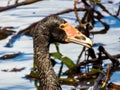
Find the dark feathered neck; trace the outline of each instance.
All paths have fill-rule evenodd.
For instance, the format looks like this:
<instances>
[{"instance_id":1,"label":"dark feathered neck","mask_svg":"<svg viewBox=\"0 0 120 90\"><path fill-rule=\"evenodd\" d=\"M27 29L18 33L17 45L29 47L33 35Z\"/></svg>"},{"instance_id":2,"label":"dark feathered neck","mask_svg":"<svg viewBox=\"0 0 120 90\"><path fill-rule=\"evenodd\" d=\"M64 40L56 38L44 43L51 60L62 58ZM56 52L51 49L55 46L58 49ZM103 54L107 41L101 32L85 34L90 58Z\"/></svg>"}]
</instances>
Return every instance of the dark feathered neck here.
<instances>
[{"instance_id":1,"label":"dark feathered neck","mask_svg":"<svg viewBox=\"0 0 120 90\"><path fill-rule=\"evenodd\" d=\"M34 61L40 74L39 76L40 80L40 89L38 90L61 90L61 88L56 76L55 72L54 71L51 63L49 59L49 53L50 35L52 28L56 27L56 25L60 25L60 24L65 22L64 20L56 16L51 16L53 17L48 17L40 21L35 27L33 34L33 38L34 52Z\"/></svg>"}]
</instances>

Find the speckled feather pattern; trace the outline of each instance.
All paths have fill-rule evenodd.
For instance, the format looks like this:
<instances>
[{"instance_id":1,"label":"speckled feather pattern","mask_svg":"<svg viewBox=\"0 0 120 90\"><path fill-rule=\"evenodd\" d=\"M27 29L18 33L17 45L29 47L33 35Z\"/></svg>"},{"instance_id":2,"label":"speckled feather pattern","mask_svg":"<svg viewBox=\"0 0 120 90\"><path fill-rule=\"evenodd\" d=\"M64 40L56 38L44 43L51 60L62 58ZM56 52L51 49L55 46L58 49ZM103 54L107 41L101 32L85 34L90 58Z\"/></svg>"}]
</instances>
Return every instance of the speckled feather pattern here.
<instances>
[{"instance_id":1,"label":"speckled feather pattern","mask_svg":"<svg viewBox=\"0 0 120 90\"><path fill-rule=\"evenodd\" d=\"M67 22L57 16L50 16L52 17L48 17L42 20L34 27L34 31L32 32L33 36L34 54L34 60L37 66L37 68L40 74L39 73L40 82L40 86L39 90L61 90L61 88L55 73L53 69L52 65L49 59L49 44L52 42L54 42L58 40L58 43L61 39L61 43L63 38L64 40L64 32L58 28L61 23L63 23ZM61 35L63 36L58 36Z\"/></svg>"}]
</instances>

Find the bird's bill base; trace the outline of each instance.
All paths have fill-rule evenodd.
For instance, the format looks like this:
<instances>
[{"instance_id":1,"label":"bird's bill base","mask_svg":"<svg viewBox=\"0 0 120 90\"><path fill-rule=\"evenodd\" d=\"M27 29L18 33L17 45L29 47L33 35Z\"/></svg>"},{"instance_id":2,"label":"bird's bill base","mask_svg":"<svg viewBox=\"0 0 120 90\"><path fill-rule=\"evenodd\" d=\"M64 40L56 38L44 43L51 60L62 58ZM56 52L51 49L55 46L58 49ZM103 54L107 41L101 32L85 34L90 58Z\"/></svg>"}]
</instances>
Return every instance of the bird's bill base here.
<instances>
[{"instance_id":1,"label":"bird's bill base","mask_svg":"<svg viewBox=\"0 0 120 90\"><path fill-rule=\"evenodd\" d=\"M68 23L63 23L65 24L61 24L60 27L63 31L64 30L67 36L65 40L66 42L70 42L78 44L80 44L89 48L93 47L92 46L92 41L78 30L72 26L72 25Z\"/></svg>"}]
</instances>

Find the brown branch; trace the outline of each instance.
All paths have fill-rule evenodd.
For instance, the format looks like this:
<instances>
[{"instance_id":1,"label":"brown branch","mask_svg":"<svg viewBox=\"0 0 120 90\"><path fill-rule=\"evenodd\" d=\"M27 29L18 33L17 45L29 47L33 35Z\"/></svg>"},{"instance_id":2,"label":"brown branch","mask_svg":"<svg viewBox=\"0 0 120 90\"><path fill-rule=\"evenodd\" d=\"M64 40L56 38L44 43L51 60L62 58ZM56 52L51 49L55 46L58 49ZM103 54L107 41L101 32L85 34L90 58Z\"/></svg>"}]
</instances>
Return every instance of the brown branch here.
<instances>
[{"instance_id":1,"label":"brown branch","mask_svg":"<svg viewBox=\"0 0 120 90\"><path fill-rule=\"evenodd\" d=\"M25 0L25 1L18 3L13 4L15 5L4 6L6 7L0 7L0 12L10 9L15 8L19 6L31 4L39 1L43 1L41 0Z\"/></svg>"},{"instance_id":2,"label":"brown branch","mask_svg":"<svg viewBox=\"0 0 120 90\"><path fill-rule=\"evenodd\" d=\"M113 15L105 8L107 7L105 7L100 3L96 3L102 10L110 15Z\"/></svg>"},{"instance_id":3,"label":"brown branch","mask_svg":"<svg viewBox=\"0 0 120 90\"><path fill-rule=\"evenodd\" d=\"M77 61L77 65L79 63L83 53L85 51L85 47L83 47L81 53L79 55Z\"/></svg>"},{"instance_id":4,"label":"brown branch","mask_svg":"<svg viewBox=\"0 0 120 90\"><path fill-rule=\"evenodd\" d=\"M120 4L117 12L116 15L117 17L120 13Z\"/></svg>"},{"instance_id":5,"label":"brown branch","mask_svg":"<svg viewBox=\"0 0 120 90\"><path fill-rule=\"evenodd\" d=\"M117 14L118 16L120 9L120 5L118 11L116 15L111 14L102 4L98 3L97 4L103 11L107 13L111 16L115 17L116 19L120 20L120 18L117 17Z\"/></svg>"},{"instance_id":6,"label":"brown branch","mask_svg":"<svg viewBox=\"0 0 120 90\"><path fill-rule=\"evenodd\" d=\"M77 8L76 6L77 2L78 1L74 0L74 9L75 15L77 19L77 20L79 23L79 25L81 25L81 21L78 15Z\"/></svg>"},{"instance_id":7,"label":"brown branch","mask_svg":"<svg viewBox=\"0 0 120 90\"><path fill-rule=\"evenodd\" d=\"M11 38L7 44L4 46L8 47L12 47L13 43L17 40L17 38L23 35L27 35L32 36L31 31L32 33L32 30L34 27L38 22L36 22L32 24L26 28L18 32L18 33L11 37Z\"/></svg>"},{"instance_id":8,"label":"brown branch","mask_svg":"<svg viewBox=\"0 0 120 90\"><path fill-rule=\"evenodd\" d=\"M82 66L83 66L90 63L95 63L98 59L99 58L95 58L93 59L85 60L77 65L73 68L66 71L64 74L70 75L78 73L76 72L80 70L77 70ZM112 57L116 58L120 58L120 54L115 54L117 55L112 55ZM110 59L106 56L103 56L102 55L101 60L103 60ZM119 63L118 62L118 64L119 64Z\"/></svg>"},{"instance_id":9,"label":"brown branch","mask_svg":"<svg viewBox=\"0 0 120 90\"><path fill-rule=\"evenodd\" d=\"M4 69L0 71L7 72L20 72L26 68L24 67L20 68L13 68L12 70Z\"/></svg>"},{"instance_id":10,"label":"brown branch","mask_svg":"<svg viewBox=\"0 0 120 90\"><path fill-rule=\"evenodd\" d=\"M16 32L14 31L9 29L13 27L0 27L0 40L7 38L8 36L13 34L14 33Z\"/></svg>"},{"instance_id":11,"label":"brown branch","mask_svg":"<svg viewBox=\"0 0 120 90\"><path fill-rule=\"evenodd\" d=\"M110 27L109 25L101 20L102 17L99 13L98 16L95 17L104 27L105 28L99 31L91 31L92 34L106 34Z\"/></svg>"},{"instance_id":12,"label":"brown branch","mask_svg":"<svg viewBox=\"0 0 120 90\"><path fill-rule=\"evenodd\" d=\"M0 59L4 60L14 58L20 55L21 53L22 52L17 52L19 53L8 54L1 56Z\"/></svg>"},{"instance_id":13,"label":"brown branch","mask_svg":"<svg viewBox=\"0 0 120 90\"><path fill-rule=\"evenodd\" d=\"M59 12L52 14L48 15L50 16L55 15L59 15L69 13L74 11L74 9L65 9L67 10L63 10ZM82 8L77 8L77 11L86 11L88 9Z\"/></svg>"},{"instance_id":14,"label":"brown branch","mask_svg":"<svg viewBox=\"0 0 120 90\"><path fill-rule=\"evenodd\" d=\"M99 51L103 52L106 56L107 57L109 57L107 58L111 60L113 64L113 68L117 68L119 64L119 62L117 58L115 57L114 57L107 52L103 46L100 46L99 49Z\"/></svg>"}]
</instances>

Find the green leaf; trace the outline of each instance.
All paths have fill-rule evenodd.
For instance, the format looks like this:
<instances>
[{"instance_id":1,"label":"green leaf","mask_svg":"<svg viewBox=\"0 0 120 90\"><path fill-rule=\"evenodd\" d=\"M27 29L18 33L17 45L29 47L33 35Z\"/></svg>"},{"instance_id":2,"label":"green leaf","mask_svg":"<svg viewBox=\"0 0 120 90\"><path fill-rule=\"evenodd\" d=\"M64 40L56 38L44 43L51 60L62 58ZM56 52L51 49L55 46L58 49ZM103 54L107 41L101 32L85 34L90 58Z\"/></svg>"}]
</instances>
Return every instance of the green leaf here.
<instances>
[{"instance_id":1,"label":"green leaf","mask_svg":"<svg viewBox=\"0 0 120 90\"><path fill-rule=\"evenodd\" d=\"M64 56L60 53L58 52L54 52L49 54L51 55L51 56L62 61L69 69L73 68L75 65L73 61L69 58L65 56L66 57L61 57Z\"/></svg>"},{"instance_id":2,"label":"green leaf","mask_svg":"<svg viewBox=\"0 0 120 90\"><path fill-rule=\"evenodd\" d=\"M54 53L50 53L50 57L51 56L57 59L61 59L62 58L62 54L58 52L52 52Z\"/></svg>"},{"instance_id":3,"label":"green leaf","mask_svg":"<svg viewBox=\"0 0 120 90\"><path fill-rule=\"evenodd\" d=\"M66 57L62 57L60 60L70 69L74 67L76 65L74 63L70 58Z\"/></svg>"}]
</instances>

